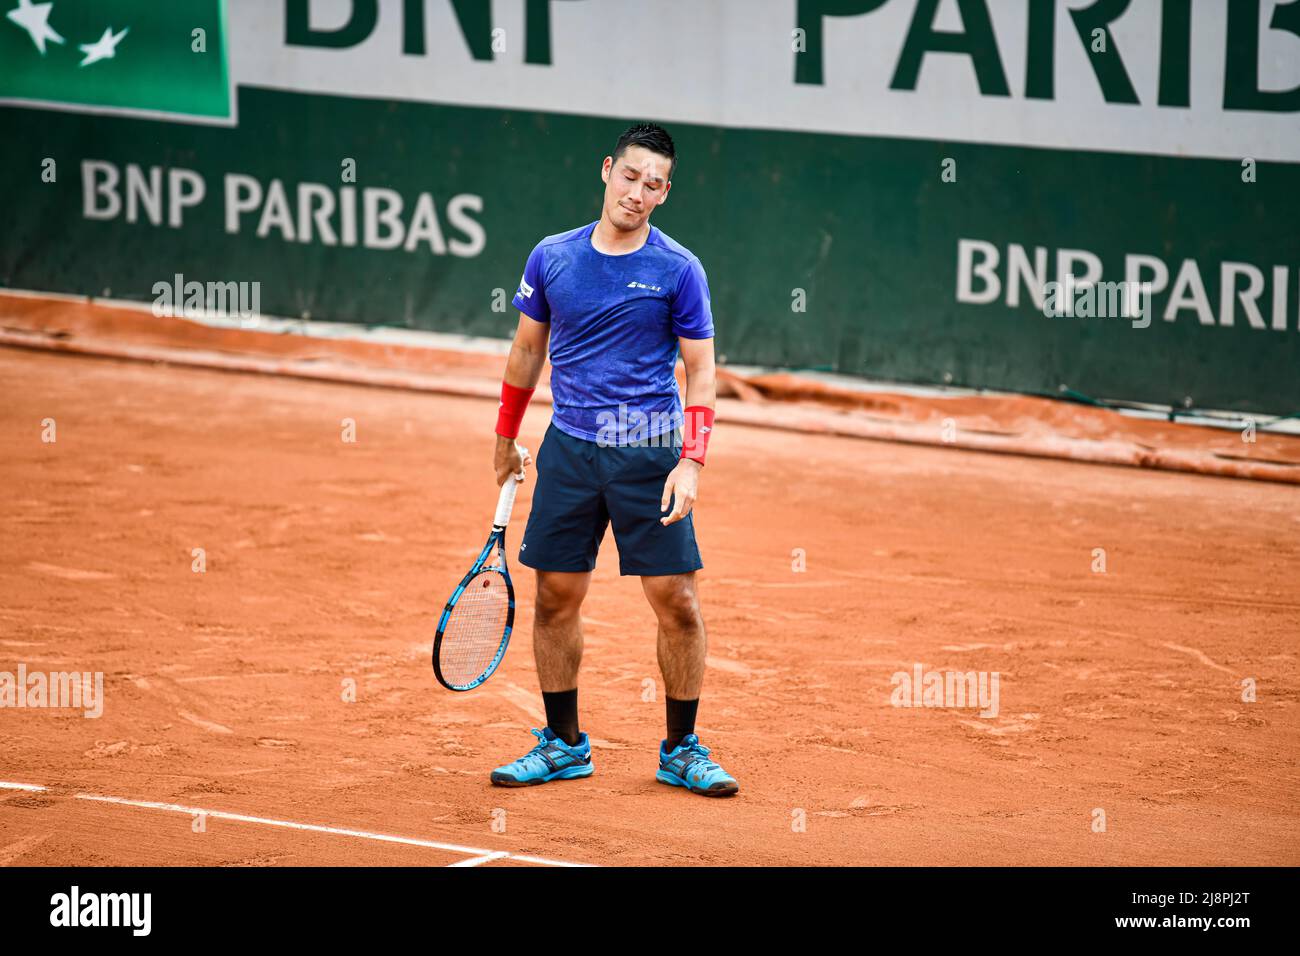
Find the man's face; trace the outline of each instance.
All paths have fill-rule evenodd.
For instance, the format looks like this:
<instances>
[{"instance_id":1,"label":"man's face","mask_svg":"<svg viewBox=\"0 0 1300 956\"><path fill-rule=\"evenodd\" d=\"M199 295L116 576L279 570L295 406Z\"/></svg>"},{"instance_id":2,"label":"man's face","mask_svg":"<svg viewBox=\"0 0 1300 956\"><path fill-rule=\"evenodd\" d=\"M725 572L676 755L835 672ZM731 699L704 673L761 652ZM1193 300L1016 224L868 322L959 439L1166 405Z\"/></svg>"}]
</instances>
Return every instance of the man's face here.
<instances>
[{"instance_id":1,"label":"man's face","mask_svg":"<svg viewBox=\"0 0 1300 956\"><path fill-rule=\"evenodd\" d=\"M624 231L637 231L645 224L654 208L664 202L670 188L668 177L672 162L669 158L636 145L627 148L617 162L606 156L602 169L602 178L605 183L604 209L606 216L615 228Z\"/></svg>"}]
</instances>

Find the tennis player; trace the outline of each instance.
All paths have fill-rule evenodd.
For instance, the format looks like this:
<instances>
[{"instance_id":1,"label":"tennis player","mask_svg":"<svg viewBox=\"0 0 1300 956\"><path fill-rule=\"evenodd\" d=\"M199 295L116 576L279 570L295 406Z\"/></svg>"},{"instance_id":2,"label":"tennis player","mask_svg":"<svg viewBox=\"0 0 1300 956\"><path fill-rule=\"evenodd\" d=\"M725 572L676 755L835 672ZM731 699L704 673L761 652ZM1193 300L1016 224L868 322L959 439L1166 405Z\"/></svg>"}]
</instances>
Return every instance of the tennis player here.
<instances>
[{"instance_id":1,"label":"tennis player","mask_svg":"<svg viewBox=\"0 0 1300 956\"><path fill-rule=\"evenodd\" d=\"M623 575L637 575L658 621L657 652L666 692L667 735L660 745L657 780L711 797L736 794L738 783L715 762L693 732L705 667L706 637L694 576L702 566L691 516L713 421L715 399L714 332L706 276L698 257L648 222L652 211L666 201L677 161L673 141L664 128L649 123L628 128L602 163L604 197L599 221L543 239L530 253L513 303L521 314L503 381L494 462L498 486L530 460L514 441L550 348L553 416L537 455L537 483L518 561L536 570L534 651L548 727L532 731L540 740L524 757L491 772L492 783L517 787L592 775L590 738L579 727L577 689L583 642L580 613L607 526L612 524ZM683 410L674 370L680 352L686 372L686 406Z\"/></svg>"}]
</instances>

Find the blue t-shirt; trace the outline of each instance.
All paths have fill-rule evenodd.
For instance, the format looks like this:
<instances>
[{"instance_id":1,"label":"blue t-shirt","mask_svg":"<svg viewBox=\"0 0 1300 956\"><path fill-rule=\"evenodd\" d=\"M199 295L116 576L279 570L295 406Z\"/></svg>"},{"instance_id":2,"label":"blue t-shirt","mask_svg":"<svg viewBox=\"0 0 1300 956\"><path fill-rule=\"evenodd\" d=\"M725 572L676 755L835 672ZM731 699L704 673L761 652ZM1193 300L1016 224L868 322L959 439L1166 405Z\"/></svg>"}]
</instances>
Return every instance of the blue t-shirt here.
<instances>
[{"instance_id":1,"label":"blue t-shirt","mask_svg":"<svg viewBox=\"0 0 1300 956\"><path fill-rule=\"evenodd\" d=\"M622 255L602 254L590 244L595 222L542 240L529 255L513 305L533 320L550 323L551 389L554 403L553 424L562 431L580 439L618 446L681 428L683 416L675 372L679 350L677 336L702 340L714 336L707 280L699 259L652 224L646 243L636 252Z\"/></svg>"}]
</instances>

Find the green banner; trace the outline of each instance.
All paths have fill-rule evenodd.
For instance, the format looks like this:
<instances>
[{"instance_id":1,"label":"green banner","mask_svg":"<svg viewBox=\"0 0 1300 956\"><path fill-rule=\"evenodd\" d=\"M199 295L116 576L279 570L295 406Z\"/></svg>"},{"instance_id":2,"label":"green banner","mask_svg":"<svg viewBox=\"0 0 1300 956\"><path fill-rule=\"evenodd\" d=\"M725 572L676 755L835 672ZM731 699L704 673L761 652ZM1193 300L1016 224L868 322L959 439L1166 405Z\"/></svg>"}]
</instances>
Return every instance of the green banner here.
<instances>
[{"instance_id":1,"label":"green banner","mask_svg":"<svg viewBox=\"0 0 1300 956\"><path fill-rule=\"evenodd\" d=\"M1300 165L1077 151L713 127L671 123L680 158L670 197L651 220L701 256L711 287L719 353L732 363L819 368L903 382L938 383L1058 395L1064 387L1099 398L1281 413L1300 407ZM508 308L527 254L540 238L596 219L603 189L597 169L628 120L241 89L238 128L0 107L0 204L8 217L0 244L0 285L156 302L160 282L171 293L177 282L258 283L262 312L500 337L511 335L518 317ZM1050 316L1039 301L1042 287L1067 275L1113 281L1133 275L1153 289L1146 323L1090 307Z\"/></svg>"},{"instance_id":2,"label":"green banner","mask_svg":"<svg viewBox=\"0 0 1300 956\"><path fill-rule=\"evenodd\" d=\"M229 120L232 108L222 0L187 0L178 3L159 0L59 0L55 3L19 0L0 22L0 99L73 107L87 107L126 113L159 114L210 120Z\"/></svg>"}]
</instances>

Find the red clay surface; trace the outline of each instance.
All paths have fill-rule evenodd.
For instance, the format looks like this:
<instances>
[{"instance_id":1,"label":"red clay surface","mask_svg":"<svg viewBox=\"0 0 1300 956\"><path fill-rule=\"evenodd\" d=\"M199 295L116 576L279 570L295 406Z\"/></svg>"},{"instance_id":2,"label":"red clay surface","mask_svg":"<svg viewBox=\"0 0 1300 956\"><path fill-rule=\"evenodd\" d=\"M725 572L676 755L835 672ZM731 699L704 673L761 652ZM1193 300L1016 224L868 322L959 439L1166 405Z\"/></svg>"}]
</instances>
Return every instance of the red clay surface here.
<instances>
[{"instance_id":1,"label":"red clay surface","mask_svg":"<svg viewBox=\"0 0 1300 956\"><path fill-rule=\"evenodd\" d=\"M723 366L718 369L718 422L808 432L1161 469L1300 484L1300 436L1265 430L1272 416L1257 416L1259 428L1214 428L1125 416L1111 410L1026 395L961 393L923 396L895 392L848 389L785 372L742 376ZM301 377L314 380L371 384L428 392L497 398L504 359L501 355L356 338L328 338L211 326L182 319L156 317L146 311L88 302L0 293L0 343L66 352ZM534 403L549 402L549 367L545 367Z\"/></svg>"},{"instance_id":2,"label":"red clay surface","mask_svg":"<svg viewBox=\"0 0 1300 956\"><path fill-rule=\"evenodd\" d=\"M699 585L711 642L699 733L742 786L733 800L708 800L654 782L655 748L663 730L652 617L635 579L621 579L609 537L584 611L583 726L596 740L593 778L513 791L490 787L489 769L527 750L542 719L531 655L531 570L511 562L519 601L516 637L498 674L477 691L456 695L437 687L427 658L438 611L486 536L493 507L491 401L0 349L0 669L104 671L106 703L99 720L62 710L0 709L0 780L48 786L48 793L0 791L0 864L448 864L469 854L213 818L197 833L188 814L79 800L77 794L103 795L577 862L608 864L1300 864L1297 800L1300 513L1294 487L730 426L713 439L696 520L705 563ZM890 706L891 674L924 669L999 672L1001 712ZM531 410L522 440L536 451L549 409ZM516 505L511 558L531 496L531 480ZM206 549L207 572L192 572L192 548ZM57 443L40 441L44 418L56 420ZM341 441L343 418L356 420L357 443ZM1242 679L1256 680L1258 701L1242 702ZM1105 549L1107 573L1093 573L1095 548ZM1106 832L1093 832L1095 808L1105 811ZM345 681L356 681L356 702L342 700Z\"/></svg>"}]
</instances>

